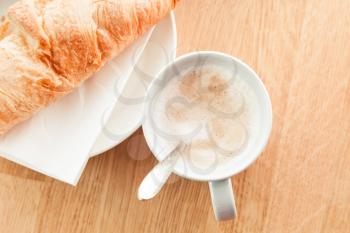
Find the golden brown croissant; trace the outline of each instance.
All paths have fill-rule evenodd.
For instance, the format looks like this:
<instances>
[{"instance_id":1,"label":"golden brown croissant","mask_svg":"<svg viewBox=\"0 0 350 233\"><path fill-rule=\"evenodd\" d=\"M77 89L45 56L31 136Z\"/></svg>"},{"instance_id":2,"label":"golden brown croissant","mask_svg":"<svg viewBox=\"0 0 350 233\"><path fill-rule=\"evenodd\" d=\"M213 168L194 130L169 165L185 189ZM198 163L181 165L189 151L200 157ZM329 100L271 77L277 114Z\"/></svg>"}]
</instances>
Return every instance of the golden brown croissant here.
<instances>
[{"instance_id":1,"label":"golden brown croissant","mask_svg":"<svg viewBox=\"0 0 350 233\"><path fill-rule=\"evenodd\" d=\"M11 127L27 119L44 107L70 92L99 69L104 63L119 54L123 49L166 15L175 7L177 0L22 0L11 6L8 10L6 17L0 18L0 134L7 132Z\"/></svg>"}]
</instances>

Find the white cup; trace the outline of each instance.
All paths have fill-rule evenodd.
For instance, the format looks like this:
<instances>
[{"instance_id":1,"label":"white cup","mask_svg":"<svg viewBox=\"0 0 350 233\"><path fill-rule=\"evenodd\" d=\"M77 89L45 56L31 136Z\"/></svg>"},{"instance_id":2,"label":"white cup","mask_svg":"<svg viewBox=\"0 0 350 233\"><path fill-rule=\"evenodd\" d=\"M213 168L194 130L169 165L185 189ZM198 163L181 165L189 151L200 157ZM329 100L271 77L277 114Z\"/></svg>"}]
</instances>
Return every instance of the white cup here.
<instances>
[{"instance_id":1,"label":"white cup","mask_svg":"<svg viewBox=\"0 0 350 233\"><path fill-rule=\"evenodd\" d=\"M178 58L173 62L163 68L151 84L148 91L145 106L145 118L143 124L143 131L148 145L155 156L159 161L159 151L166 146L165 144L172 138L167 138L156 126L152 119L153 112L151 108L154 97L171 79L186 70L203 65L212 65L221 67L229 70L234 69L237 76L246 82L257 98L259 109L258 114L260 114L260 120L259 129L255 131L255 135L252 135L254 139L253 143L249 143L243 151L228 161L223 164L213 164L212 169L202 170L197 168L187 160L180 158L175 164L173 168L173 172L178 175L185 178L196 181L204 181L209 183L213 209L217 220L226 220L234 218L237 214L231 181L231 177L245 169L255 161L261 153L268 141L272 127L272 110L270 98L266 89L259 77L250 67L238 59L222 53L210 51L201 51L184 55Z\"/></svg>"}]
</instances>

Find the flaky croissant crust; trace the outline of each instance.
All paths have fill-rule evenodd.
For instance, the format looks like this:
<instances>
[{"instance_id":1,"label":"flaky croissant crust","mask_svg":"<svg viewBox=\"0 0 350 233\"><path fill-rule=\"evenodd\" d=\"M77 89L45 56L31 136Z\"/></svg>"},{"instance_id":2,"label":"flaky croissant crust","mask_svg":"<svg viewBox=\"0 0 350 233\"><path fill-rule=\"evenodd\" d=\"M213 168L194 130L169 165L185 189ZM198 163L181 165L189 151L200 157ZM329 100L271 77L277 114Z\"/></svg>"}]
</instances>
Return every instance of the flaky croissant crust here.
<instances>
[{"instance_id":1,"label":"flaky croissant crust","mask_svg":"<svg viewBox=\"0 0 350 233\"><path fill-rule=\"evenodd\" d=\"M18 123L27 119L41 109L70 92L99 69L109 60L117 55L127 46L172 10L176 4L177 0L22 0L11 6L8 10L6 17L0 18L0 134L4 133Z\"/></svg>"}]
</instances>

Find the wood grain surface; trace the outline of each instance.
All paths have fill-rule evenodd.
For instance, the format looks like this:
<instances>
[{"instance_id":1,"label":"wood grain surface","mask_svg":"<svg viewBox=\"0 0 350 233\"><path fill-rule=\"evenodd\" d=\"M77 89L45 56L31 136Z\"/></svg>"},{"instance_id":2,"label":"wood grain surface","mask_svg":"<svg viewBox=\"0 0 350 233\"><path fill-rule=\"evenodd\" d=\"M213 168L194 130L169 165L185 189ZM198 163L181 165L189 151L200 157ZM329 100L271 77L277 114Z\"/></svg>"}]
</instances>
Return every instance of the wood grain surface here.
<instances>
[{"instance_id":1,"label":"wood grain surface","mask_svg":"<svg viewBox=\"0 0 350 233\"><path fill-rule=\"evenodd\" d=\"M267 86L272 99L274 120L272 136L262 156L249 169L233 178L239 215L235 221L217 223L212 212L207 183L192 182L173 176L170 182L155 199L147 202L139 202L136 197L137 188L143 178L156 162L147 147L140 130L119 146L97 157L90 160L78 186L73 187L39 174L3 159L0 160L0 233L45 232L88 232L177 232L282 233L286 232L299 233L350 233L350 0L263 0L219 0L182 0L176 10L178 33L178 55L197 50L217 50L237 56L254 68Z\"/></svg>"}]
</instances>

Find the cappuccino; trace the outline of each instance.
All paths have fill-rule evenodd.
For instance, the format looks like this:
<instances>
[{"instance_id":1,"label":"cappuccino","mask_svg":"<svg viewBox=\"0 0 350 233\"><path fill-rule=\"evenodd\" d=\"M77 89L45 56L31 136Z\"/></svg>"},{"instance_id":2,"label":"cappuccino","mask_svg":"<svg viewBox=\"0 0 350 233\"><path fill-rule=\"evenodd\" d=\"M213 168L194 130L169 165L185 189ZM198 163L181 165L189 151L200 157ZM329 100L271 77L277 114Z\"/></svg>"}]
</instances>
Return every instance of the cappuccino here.
<instances>
[{"instance_id":1,"label":"cappuccino","mask_svg":"<svg viewBox=\"0 0 350 233\"><path fill-rule=\"evenodd\" d=\"M239 74L233 73L220 67L207 65L192 68L181 73L166 83L152 101L152 120L154 129L158 135L170 140L178 140L183 141L185 145L180 150L181 155L190 161L197 167L202 168L206 168L216 163L221 163L239 154L246 148L248 144L255 140L252 136L259 123L258 106L256 97L246 82L240 78Z\"/></svg>"}]
</instances>

